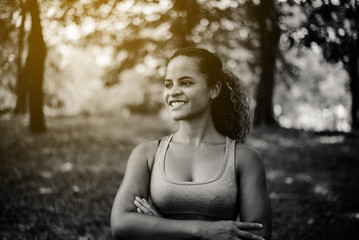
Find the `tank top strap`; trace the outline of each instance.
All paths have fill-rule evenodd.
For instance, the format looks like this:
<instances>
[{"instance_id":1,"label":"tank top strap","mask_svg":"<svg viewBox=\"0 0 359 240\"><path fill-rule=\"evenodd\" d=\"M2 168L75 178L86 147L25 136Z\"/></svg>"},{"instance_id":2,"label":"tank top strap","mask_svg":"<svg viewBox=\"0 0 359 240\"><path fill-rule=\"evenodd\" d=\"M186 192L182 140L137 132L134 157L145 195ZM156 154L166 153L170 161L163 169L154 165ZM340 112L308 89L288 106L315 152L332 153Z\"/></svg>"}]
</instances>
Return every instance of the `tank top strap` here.
<instances>
[{"instance_id":1,"label":"tank top strap","mask_svg":"<svg viewBox=\"0 0 359 240\"><path fill-rule=\"evenodd\" d=\"M228 154L229 154L228 157L230 164L234 164L233 166L235 166L235 150L236 141L232 139L229 138L229 142L228 145L230 146L225 146L229 148L228 151L229 149Z\"/></svg>"},{"instance_id":2,"label":"tank top strap","mask_svg":"<svg viewBox=\"0 0 359 240\"><path fill-rule=\"evenodd\" d=\"M170 141L171 141L173 134L172 134L168 136L164 136L160 141L160 143L157 149L155 157L154 162L155 165L159 164L160 160L163 159L164 159L164 155L166 154L166 151L168 147Z\"/></svg>"},{"instance_id":3,"label":"tank top strap","mask_svg":"<svg viewBox=\"0 0 359 240\"><path fill-rule=\"evenodd\" d=\"M238 174L236 160L236 140L229 138L229 143L227 147L229 148L228 155L228 165L227 167L228 171L231 175L234 174L234 176L237 180L238 182Z\"/></svg>"},{"instance_id":4,"label":"tank top strap","mask_svg":"<svg viewBox=\"0 0 359 240\"><path fill-rule=\"evenodd\" d=\"M235 170L235 140L232 139L226 136L225 157L224 155L224 167L222 175L232 174L233 170L234 168Z\"/></svg>"}]
</instances>

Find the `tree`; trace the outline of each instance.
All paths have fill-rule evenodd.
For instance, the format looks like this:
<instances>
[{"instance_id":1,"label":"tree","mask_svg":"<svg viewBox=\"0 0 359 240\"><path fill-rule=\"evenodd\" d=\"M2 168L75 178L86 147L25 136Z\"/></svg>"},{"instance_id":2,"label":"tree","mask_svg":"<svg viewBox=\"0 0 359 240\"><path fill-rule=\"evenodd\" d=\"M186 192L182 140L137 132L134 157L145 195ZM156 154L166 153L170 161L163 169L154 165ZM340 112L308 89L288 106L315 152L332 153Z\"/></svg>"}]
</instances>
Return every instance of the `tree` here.
<instances>
[{"instance_id":1,"label":"tree","mask_svg":"<svg viewBox=\"0 0 359 240\"><path fill-rule=\"evenodd\" d=\"M349 86L352 100L351 113L352 122L351 123L352 129L359 130L359 75L358 71L359 67L358 63L359 59L359 1L341 0L336 1L309 1L302 3L308 16L308 21L304 25L308 32L302 41L306 46L310 46L312 41L322 47L324 57L330 62L342 62L345 69L348 73L350 81Z\"/></svg>"},{"instance_id":2,"label":"tree","mask_svg":"<svg viewBox=\"0 0 359 240\"><path fill-rule=\"evenodd\" d=\"M21 24L18 31L19 31L18 40L18 51L16 64L17 66L17 71L16 92L17 100L15 110L15 114L25 114L27 110L27 94L26 79L24 75L23 66L23 54L24 50L25 24L27 13L27 9L25 9L25 6L22 0L19 1L19 6L21 13Z\"/></svg>"},{"instance_id":3,"label":"tree","mask_svg":"<svg viewBox=\"0 0 359 240\"><path fill-rule=\"evenodd\" d=\"M260 27L260 65L261 69L260 80L257 87L256 100L257 105L255 109L254 124L257 125L264 124L271 125L275 125L276 123L273 112L273 91L275 82L274 81L274 74L276 63L278 48L278 43L280 35L279 20L277 11L273 0L266 0L261 2L258 8L258 20Z\"/></svg>"},{"instance_id":4,"label":"tree","mask_svg":"<svg viewBox=\"0 0 359 240\"><path fill-rule=\"evenodd\" d=\"M274 70L277 51L277 45L280 32L278 26L278 15L274 1L254 1L249 0L241 2L233 1L193 1L175 0L171 1L164 7L160 1L119 1L115 0L109 1L96 0L92 1L73 0L69 1L60 0L55 3L51 1L41 1L41 7L44 11L54 7L58 10L48 20L64 26L71 24L81 25L88 20L93 22L94 30L85 34L75 44L79 46L114 46L114 62L105 79L105 85L110 86L119 82L118 75L122 72L146 61L149 56L158 60L157 68L157 75L150 79L159 79L161 70L168 56L172 54L173 49L198 44L206 46L210 46L226 60L233 58L232 50L241 47L253 52L253 56L261 61L251 60L251 64L254 68L259 66L262 70L257 92L257 98L256 123L275 124L272 109L272 100L274 81ZM29 53L24 72L19 72L18 91L20 97L21 88L21 74L30 74L28 65L32 64L37 66L40 71L43 66L39 63L46 57L46 48L41 33L41 26L35 17L36 13L32 10L33 29L29 38ZM28 88L35 87L38 94L43 80L33 81L42 75L38 72L36 77L29 75ZM42 95L32 94L30 100L30 106L39 106L31 100L33 96L41 96L36 102L41 104ZM39 51L41 57L31 61L34 51ZM161 35L153 34L159 29L168 29ZM37 37L39 44L30 44L30 37L33 41ZM114 26L119 23L123 26L119 30ZM150 6L150 15L144 12ZM118 60L118 55L123 55L122 60ZM100 27L103 25L112 26L107 28ZM40 117L40 111L36 111Z\"/></svg>"},{"instance_id":5,"label":"tree","mask_svg":"<svg viewBox=\"0 0 359 240\"><path fill-rule=\"evenodd\" d=\"M42 132L46 130L45 120L43 110L43 91L42 89L43 85L44 69L45 61L47 50L46 45L43 38L42 31L39 8L37 0L29 0L25 3L27 4L31 15L31 31L28 40L28 53L25 65L24 72L24 77L27 84L27 90L29 95L30 129L35 132Z\"/></svg>"}]
</instances>

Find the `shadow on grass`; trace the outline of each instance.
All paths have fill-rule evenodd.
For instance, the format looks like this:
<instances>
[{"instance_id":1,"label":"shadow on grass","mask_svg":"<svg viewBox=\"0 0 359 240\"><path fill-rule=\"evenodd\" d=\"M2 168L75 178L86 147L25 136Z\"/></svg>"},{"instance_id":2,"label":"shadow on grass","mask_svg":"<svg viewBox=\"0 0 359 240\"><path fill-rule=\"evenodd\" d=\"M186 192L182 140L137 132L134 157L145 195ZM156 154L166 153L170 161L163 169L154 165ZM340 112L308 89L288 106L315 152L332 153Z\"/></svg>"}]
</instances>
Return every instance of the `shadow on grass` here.
<instances>
[{"instance_id":1,"label":"shadow on grass","mask_svg":"<svg viewBox=\"0 0 359 240\"><path fill-rule=\"evenodd\" d=\"M359 139L357 134L348 133L314 132L275 128L260 128L253 131L249 140L249 144L257 148L262 154L267 171L268 186L271 196L274 215L274 226L273 239L359 239L356 229L359 224L359 207L357 203L359 199L359 182L356 180L359 168L358 153Z\"/></svg>"}]
</instances>

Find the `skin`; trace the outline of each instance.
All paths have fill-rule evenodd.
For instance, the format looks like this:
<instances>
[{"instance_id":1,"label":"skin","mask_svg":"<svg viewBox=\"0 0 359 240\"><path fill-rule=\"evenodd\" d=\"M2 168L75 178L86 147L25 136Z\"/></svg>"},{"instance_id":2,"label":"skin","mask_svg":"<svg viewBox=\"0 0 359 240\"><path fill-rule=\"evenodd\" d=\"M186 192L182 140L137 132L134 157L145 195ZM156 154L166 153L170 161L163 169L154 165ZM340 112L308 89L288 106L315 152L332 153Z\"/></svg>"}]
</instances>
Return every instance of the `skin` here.
<instances>
[{"instance_id":1,"label":"skin","mask_svg":"<svg viewBox=\"0 0 359 240\"><path fill-rule=\"evenodd\" d=\"M114 236L123 239L249 239L270 239L271 229L271 210L266 185L264 168L260 157L256 151L244 145L236 144L236 169L238 176L238 185L240 186L239 213L242 221L216 221L182 220L165 219L148 201L151 169L154 160L157 147L157 141L139 144L133 151L129 158L124 178L114 201L111 217L111 228ZM165 105L173 119L179 121L180 128L174 135L166 157L166 173L171 178L183 181L204 181L210 179L219 171L222 162L217 159L223 159L226 138L215 129L210 111L211 101L219 94L221 87L219 82L212 86L208 86L206 76L198 71L197 59L183 56L178 56L170 61L167 68L163 98ZM209 149L217 149L213 154L208 154ZM198 157L206 154L212 158ZM180 102L173 105L173 101ZM186 159L185 163L179 159ZM179 150L183 148L188 151Z\"/></svg>"}]
</instances>

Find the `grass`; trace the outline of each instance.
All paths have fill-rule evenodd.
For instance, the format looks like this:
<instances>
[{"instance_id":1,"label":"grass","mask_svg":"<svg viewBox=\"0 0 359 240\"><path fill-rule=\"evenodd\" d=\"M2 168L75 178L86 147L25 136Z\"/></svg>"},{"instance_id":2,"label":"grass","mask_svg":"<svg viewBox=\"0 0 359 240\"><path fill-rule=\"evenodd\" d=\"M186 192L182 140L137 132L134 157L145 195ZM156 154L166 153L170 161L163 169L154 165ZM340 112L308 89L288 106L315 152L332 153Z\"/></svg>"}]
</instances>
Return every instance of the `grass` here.
<instances>
[{"instance_id":1,"label":"grass","mask_svg":"<svg viewBox=\"0 0 359 240\"><path fill-rule=\"evenodd\" d=\"M109 217L113 199L123 176L127 159L133 147L140 142L159 138L169 133L173 127L157 117L136 115L126 119L115 115L103 115L101 116L80 116L69 118L51 118L47 120L49 129L45 134L33 135L26 128L27 123L22 117L0 122L0 160L1 164L0 171L0 239L111 239L109 224ZM357 134L332 133L320 133L274 128L259 128L252 131L247 143L256 148L262 155L267 171L268 187L272 201L274 222L273 231L273 239L359 239L357 228L359 224L359 183L357 179L359 167L359 138Z\"/></svg>"}]
</instances>

